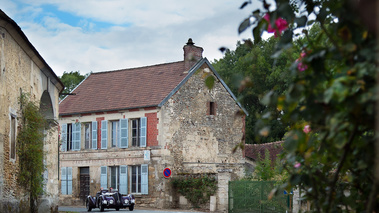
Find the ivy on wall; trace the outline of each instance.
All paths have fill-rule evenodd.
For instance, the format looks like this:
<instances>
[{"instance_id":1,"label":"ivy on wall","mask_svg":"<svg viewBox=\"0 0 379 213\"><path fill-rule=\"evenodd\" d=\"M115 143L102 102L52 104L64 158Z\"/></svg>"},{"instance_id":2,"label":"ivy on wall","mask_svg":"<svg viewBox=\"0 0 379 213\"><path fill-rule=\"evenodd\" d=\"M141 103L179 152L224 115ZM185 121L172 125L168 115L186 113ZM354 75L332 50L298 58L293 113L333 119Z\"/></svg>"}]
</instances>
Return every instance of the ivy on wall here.
<instances>
[{"instance_id":1,"label":"ivy on wall","mask_svg":"<svg viewBox=\"0 0 379 213\"><path fill-rule=\"evenodd\" d=\"M174 189L184 196L188 200L189 200L194 207L199 207L199 205L203 204L208 202L211 196L215 194L217 189L217 182L216 178L206 175L196 176L188 176L173 178L172 184Z\"/></svg>"},{"instance_id":2,"label":"ivy on wall","mask_svg":"<svg viewBox=\"0 0 379 213\"><path fill-rule=\"evenodd\" d=\"M31 101L28 94L22 93L20 99L20 105L21 113L19 130L17 138L17 150L19 166L20 170L18 176L18 182L29 194L30 208L30 212L37 212L37 206L38 196L43 193L43 173L45 169L43 161L44 157L43 147L44 143L44 130L47 123L43 116L40 112L37 104Z\"/></svg>"}]
</instances>

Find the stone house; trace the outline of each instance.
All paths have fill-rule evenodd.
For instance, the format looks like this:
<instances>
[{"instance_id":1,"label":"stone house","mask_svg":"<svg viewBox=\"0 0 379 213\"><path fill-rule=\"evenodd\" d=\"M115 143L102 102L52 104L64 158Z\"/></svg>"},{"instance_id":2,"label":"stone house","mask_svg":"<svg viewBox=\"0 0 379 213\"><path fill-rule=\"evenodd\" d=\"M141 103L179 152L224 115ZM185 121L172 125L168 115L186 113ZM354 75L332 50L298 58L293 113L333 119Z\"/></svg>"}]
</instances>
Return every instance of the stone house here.
<instances>
[{"instance_id":1,"label":"stone house","mask_svg":"<svg viewBox=\"0 0 379 213\"><path fill-rule=\"evenodd\" d=\"M226 211L227 205L228 181L244 175L244 154L240 149L233 153L233 147L243 139L245 124L245 112L229 89L206 58L202 57L203 49L194 45L191 38L184 47L184 57L183 61L129 69L92 73L72 91L73 95L68 96L60 102L60 133L62 148L60 154L61 180L61 203L66 205L75 204L83 204L83 200L87 194L93 195L101 188L116 188L122 193L133 193L137 198L137 206L145 206L163 208L177 207L179 202L172 189L171 178L186 174L212 174L219 180L217 193L206 207L212 210ZM210 76L215 80L213 89L208 89L204 80ZM173 172L171 177L165 179L163 171L167 167ZM180 204L186 203L182 196Z\"/></svg>"},{"instance_id":2,"label":"stone house","mask_svg":"<svg viewBox=\"0 0 379 213\"><path fill-rule=\"evenodd\" d=\"M16 151L17 145L17 135L21 121L20 107L19 100L21 93L29 93L32 101L40 102L41 111L49 122L51 128L45 138L45 142L44 146L46 171L44 175L45 179L45 191L41 198L40 212L57 212L59 196L59 190L58 173L59 169L58 162L58 119L59 93L63 90L64 86L56 75L39 53L29 41L18 25L0 9L0 212L24 212L29 205L28 199L22 186L18 184L17 179L19 172L19 158Z\"/></svg>"}]
</instances>

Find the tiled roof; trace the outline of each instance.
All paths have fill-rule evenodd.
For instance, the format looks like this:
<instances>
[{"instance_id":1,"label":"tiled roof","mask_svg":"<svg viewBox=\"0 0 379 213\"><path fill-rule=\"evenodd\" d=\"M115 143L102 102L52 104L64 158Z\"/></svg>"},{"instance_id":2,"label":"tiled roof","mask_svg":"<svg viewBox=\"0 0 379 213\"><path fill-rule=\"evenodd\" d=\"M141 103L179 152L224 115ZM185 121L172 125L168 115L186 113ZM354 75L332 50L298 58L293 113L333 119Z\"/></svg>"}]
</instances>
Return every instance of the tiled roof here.
<instances>
[{"instance_id":1,"label":"tiled roof","mask_svg":"<svg viewBox=\"0 0 379 213\"><path fill-rule=\"evenodd\" d=\"M145 107L156 106L186 77L187 73L184 73L184 61L176 62L136 68L112 71L105 72L93 73L86 79L73 91L76 95L71 95L65 98L60 104L60 115L64 115L108 111Z\"/></svg>"},{"instance_id":2,"label":"tiled roof","mask_svg":"<svg viewBox=\"0 0 379 213\"><path fill-rule=\"evenodd\" d=\"M284 141L276 141L278 142L274 142L262 144L245 144L245 156L254 160L258 160L260 154L261 158L265 158L265 150L269 149L271 162L274 163L277 157L277 155L281 153L283 149L283 147L282 145Z\"/></svg>"}]
</instances>

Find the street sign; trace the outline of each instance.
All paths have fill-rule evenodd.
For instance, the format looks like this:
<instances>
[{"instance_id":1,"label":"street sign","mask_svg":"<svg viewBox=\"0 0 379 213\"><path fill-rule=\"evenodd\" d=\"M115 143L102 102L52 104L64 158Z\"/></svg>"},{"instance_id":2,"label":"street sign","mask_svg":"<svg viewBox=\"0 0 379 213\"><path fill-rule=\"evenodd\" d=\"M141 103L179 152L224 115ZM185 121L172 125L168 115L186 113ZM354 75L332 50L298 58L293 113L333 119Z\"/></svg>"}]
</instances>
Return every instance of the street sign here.
<instances>
[{"instance_id":1,"label":"street sign","mask_svg":"<svg viewBox=\"0 0 379 213\"><path fill-rule=\"evenodd\" d=\"M169 168L165 168L163 171L163 174L165 178L169 178L171 175L171 170Z\"/></svg>"}]
</instances>

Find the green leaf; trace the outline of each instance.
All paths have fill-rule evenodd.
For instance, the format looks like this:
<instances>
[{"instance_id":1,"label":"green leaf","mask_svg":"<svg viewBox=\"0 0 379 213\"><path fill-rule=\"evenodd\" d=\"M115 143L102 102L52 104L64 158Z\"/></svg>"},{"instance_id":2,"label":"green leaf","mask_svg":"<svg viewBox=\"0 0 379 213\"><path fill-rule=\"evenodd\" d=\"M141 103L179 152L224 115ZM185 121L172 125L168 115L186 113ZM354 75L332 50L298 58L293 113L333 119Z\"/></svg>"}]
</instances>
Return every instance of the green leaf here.
<instances>
[{"instance_id":1,"label":"green leaf","mask_svg":"<svg viewBox=\"0 0 379 213\"><path fill-rule=\"evenodd\" d=\"M242 9L250 3L247 1L245 1L240 7L239 9Z\"/></svg>"},{"instance_id":2,"label":"green leaf","mask_svg":"<svg viewBox=\"0 0 379 213\"><path fill-rule=\"evenodd\" d=\"M312 25L315 21L316 20L308 20L307 25L308 26Z\"/></svg>"},{"instance_id":3,"label":"green leaf","mask_svg":"<svg viewBox=\"0 0 379 213\"><path fill-rule=\"evenodd\" d=\"M302 16L299 18L295 18L295 22L297 25L297 27L304 27L306 25L307 21L307 17L306 16Z\"/></svg>"},{"instance_id":4,"label":"green leaf","mask_svg":"<svg viewBox=\"0 0 379 213\"><path fill-rule=\"evenodd\" d=\"M238 29L238 32L239 34L246 30L251 24L250 21L250 17L249 17L245 19L240 25Z\"/></svg>"}]
</instances>

